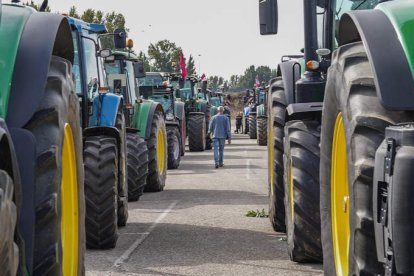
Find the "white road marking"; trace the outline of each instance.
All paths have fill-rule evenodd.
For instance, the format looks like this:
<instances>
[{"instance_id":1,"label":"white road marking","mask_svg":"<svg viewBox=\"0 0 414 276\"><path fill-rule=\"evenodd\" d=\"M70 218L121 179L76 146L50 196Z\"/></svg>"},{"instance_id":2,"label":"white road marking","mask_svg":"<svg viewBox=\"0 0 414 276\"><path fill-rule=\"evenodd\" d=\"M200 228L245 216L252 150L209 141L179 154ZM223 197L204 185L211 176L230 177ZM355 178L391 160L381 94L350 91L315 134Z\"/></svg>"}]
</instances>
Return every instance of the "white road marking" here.
<instances>
[{"instance_id":1,"label":"white road marking","mask_svg":"<svg viewBox=\"0 0 414 276\"><path fill-rule=\"evenodd\" d=\"M130 256L136 249L150 234L156 227L173 209L178 202L177 200L176 200L169 205L167 209L164 210L156 220L156 221L151 224L151 225L144 234L133 243L121 256L114 262L113 267L118 268L128 260Z\"/></svg>"},{"instance_id":2,"label":"white road marking","mask_svg":"<svg viewBox=\"0 0 414 276\"><path fill-rule=\"evenodd\" d=\"M246 159L246 170L247 174L246 175L247 179L251 180L250 179L251 167L251 159Z\"/></svg>"}]
</instances>

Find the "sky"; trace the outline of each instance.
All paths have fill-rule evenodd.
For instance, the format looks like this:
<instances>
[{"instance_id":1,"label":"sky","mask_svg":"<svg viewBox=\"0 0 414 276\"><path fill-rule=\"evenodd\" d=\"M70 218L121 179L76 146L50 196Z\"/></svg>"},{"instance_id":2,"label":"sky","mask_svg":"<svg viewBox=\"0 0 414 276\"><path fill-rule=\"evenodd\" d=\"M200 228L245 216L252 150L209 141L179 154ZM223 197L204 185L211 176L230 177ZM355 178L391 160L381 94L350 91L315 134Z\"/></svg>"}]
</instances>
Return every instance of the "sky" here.
<instances>
[{"instance_id":1,"label":"sky","mask_svg":"<svg viewBox=\"0 0 414 276\"><path fill-rule=\"evenodd\" d=\"M234 74L242 74L249 65L266 65L272 68L276 68L282 55L289 54L298 54L303 45L302 0L279 0L279 34L269 36L261 36L259 30L259 16L258 0L116 0L49 0L49 5L54 12L68 13L70 7L76 5L79 14L89 8L99 9L109 13L113 11L124 14L126 21L126 27L130 29L129 35L134 41L134 48L136 52L147 50L149 44L164 39L172 41L182 48L185 56L193 55L196 61L196 67L201 68L201 72L208 76L217 75L227 78ZM41 3L41 0L34 0L35 3Z\"/></svg>"}]
</instances>

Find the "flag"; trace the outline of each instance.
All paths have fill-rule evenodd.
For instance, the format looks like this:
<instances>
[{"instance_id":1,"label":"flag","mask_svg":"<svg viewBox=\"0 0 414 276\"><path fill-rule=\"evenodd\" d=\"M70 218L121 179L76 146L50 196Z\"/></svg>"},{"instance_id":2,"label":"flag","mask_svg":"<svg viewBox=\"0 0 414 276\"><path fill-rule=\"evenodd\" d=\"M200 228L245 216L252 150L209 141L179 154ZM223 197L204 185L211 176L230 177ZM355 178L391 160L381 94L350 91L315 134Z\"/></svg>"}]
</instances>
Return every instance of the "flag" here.
<instances>
[{"instance_id":1,"label":"flag","mask_svg":"<svg viewBox=\"0 0 414 276\"><path fill-rule=\"evenodd\" d=\"M186 79L188 75L186 67L185 60L183 53L181 51L180 56L180 65L181 73L183 78Z\"/></svg>"},{"instance_id":2,"label":"flag","mask_svg":"<svg viewBox=\"0 0 414 276\"><path fill-rule=\"evenodd\" d=\"M255 81L255 87L258 88L260 87L260 84L259 77L257 74Z\"/></svg>"},{"instance_id":3,"label":"flag","mask_svg":"<svg viewBox=\"0 0 414 276\"><path fill-rule=\"evenodd\" d=\"M207 81L207 78L205 74L203 72L203 75L201 77L201 81Z\"/></svg>"}]
</instances>

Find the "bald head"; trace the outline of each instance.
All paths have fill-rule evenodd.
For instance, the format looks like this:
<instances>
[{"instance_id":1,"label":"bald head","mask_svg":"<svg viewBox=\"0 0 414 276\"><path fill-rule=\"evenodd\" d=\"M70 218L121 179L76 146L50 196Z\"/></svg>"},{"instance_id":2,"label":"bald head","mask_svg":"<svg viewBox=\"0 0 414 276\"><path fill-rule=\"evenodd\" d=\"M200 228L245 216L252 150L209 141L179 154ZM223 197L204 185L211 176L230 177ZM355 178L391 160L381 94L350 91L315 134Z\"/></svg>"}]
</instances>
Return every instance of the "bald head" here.
<instances>
[{"instance_id":1,"label":"bald head","mask_svg":"<svg viewBox=\"0 0 414 276\"><path fill-rule=\"evenodd\" d=\"M221 115L224 111L224 107L223 106L219 106L218 109L218 111Z\"/></svg>"}]
</instances>

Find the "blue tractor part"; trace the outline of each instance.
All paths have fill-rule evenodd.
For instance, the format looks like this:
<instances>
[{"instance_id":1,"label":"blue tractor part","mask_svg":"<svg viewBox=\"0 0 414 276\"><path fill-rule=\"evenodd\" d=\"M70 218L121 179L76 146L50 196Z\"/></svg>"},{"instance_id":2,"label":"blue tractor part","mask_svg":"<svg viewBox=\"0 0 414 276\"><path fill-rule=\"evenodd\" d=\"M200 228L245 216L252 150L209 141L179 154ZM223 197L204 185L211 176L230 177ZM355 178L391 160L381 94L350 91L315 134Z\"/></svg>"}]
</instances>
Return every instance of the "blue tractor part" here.
<instances>
[{"instance_id":1,"label":"blue tractor part","mask_svg":"<svg viewBox=\"0 0 414 276\"><path fill-rule=\"evenodd\" d=\"M80 99L84 146L85 191L86 207L86 244L88 248L101 249L114 248L118 237L118 226L125 226L128 214L127 198L126 163L126 135L125 120L123 112L123 96L108 93L106 76L103 64L103 58L108 51L100 49L99 37L113 35L108 33L105 25L88 23L72 18L68 18L72 31L75 52L73 65L74 71L76 91ZM116 35L122 38L122 34L118 32Z\"/></svg>"}]
</instances>

